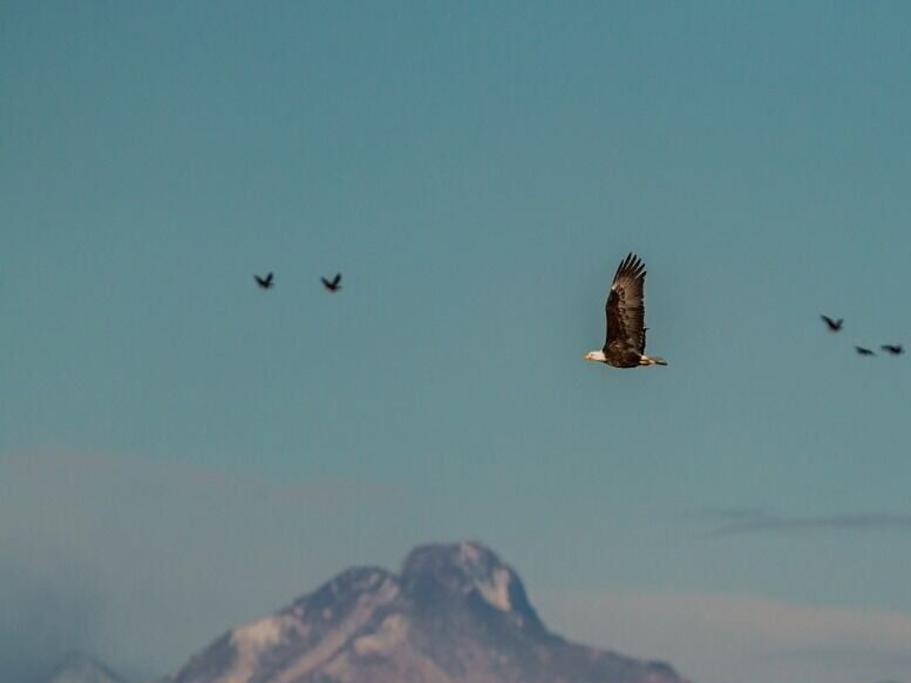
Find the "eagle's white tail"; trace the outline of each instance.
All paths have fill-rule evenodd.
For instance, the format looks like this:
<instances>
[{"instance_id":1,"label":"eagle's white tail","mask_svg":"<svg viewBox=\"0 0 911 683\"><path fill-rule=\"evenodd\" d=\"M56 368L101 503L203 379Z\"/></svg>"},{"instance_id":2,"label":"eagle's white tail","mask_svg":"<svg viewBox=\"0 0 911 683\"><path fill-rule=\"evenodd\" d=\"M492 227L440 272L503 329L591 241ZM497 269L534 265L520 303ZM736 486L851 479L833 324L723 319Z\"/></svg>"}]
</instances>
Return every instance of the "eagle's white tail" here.
<instances>
[{"instance_id":1,"label":"eagle's white tail","mask_svg":"<svg viewBox=\"0 0 911 683\"><path fill-rule=\"evenodd\" d=\"M665 359L657 356L651 357L644 355L640 359L640 365L647 366L654 365L667 366L668 364Z\"/></svg>"}]
</instances>

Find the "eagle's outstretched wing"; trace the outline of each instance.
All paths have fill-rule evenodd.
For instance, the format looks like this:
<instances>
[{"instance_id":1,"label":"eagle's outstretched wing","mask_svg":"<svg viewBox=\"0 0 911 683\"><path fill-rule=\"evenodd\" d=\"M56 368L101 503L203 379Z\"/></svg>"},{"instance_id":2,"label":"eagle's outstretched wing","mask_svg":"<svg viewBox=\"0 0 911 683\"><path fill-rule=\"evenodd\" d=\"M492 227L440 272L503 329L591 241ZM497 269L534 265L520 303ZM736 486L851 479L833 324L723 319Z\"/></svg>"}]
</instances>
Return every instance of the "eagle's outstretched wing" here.
<instances>
[{"instance_id":1,"label":"eagle's outstretched wing","mask_svg":"<svg viewBox=\"0 0 911 683\"><path fill-rule=\"evenodd\" d=\"M643 291L646 272L644 264L635 254L630 253L620 264L615 274L605 308L607 326L605 343L603 349L605 354L633 351L643 355L645 348L644 303Z\"/></svg>"}]
</instances>

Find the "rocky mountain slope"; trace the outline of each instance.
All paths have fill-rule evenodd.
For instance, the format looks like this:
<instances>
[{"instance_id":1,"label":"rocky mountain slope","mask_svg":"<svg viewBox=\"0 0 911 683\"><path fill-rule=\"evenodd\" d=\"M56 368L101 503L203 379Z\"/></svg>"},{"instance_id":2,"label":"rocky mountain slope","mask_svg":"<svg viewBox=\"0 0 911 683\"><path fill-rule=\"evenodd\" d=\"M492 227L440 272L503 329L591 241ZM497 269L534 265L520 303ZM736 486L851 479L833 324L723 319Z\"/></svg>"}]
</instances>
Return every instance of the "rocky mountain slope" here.
<instances>
[{"instance_id":1,"label":"rocky mountain slope","mask_svg":"<svg viewBox=\"0 0 911 683\"><path fill-rule=\"evenodd\" d=\"M406 559L399 576L374 566L350 569L278 613L227 632L193 658L169 680L176 683L686 683L667 663L647 662L571 643L548 631L530 603L519 576L490 550L474 542L449 545L430 545L417 548Z\"/></svg>"}]
</instances>

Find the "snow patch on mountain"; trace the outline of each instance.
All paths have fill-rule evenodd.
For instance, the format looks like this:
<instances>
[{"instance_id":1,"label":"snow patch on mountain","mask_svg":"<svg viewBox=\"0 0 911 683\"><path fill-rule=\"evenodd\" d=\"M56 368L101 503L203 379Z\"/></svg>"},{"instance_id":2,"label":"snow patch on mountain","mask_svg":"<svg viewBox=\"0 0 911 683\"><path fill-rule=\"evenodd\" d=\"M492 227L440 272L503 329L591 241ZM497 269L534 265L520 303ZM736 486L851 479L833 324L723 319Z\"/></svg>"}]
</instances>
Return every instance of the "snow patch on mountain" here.
<instances>
[{"instance_id":1,"label":"snow patch on mountain","mask_svg":"<svg viewBox=\"0 0 911 683\"><path fill-rule=\"evenodd\" d=\"M509 612L512 608L509 596L509 590L511 578L509 570L501 567L494 570L493 577L491 582L478 582L476 585L483 598L490 604L497 609L504 612Z\"/></svg>"},{"instance_id":2,"label":"snow patch on mountain","mask_svg":"<svg viewBox=\"0 0 911 683\"><path fill-rule=\"evenodd\" d=\"M397 646L406 642L408 634L408 624L405 618L400 614L395 614L385 618L376 634L366 635L356 639L353 644L356 655L363 656L387 653L391 651Z\"/></svg>"},{"instance_id":3,"label":"snow patch on mountain","mask_svg":"<svg viewBox=\"0 0 911 683\"><path fill-rule=\"evenodd\" d=\"M283 641L287 632L292 625L289 616L275 616L258 620L237 629L231 634L231 641L236 651L236 657L233 668L219 679L219 683L245 683L251 678L258 668L261 656Z\"/></svg>"},{"instance_id":4,"label":"snow patch on mountain","mask_svg":"<svg viewBox=\"0 0 911 683\"><path fill-rule=\"evenodd\" d=\"M459 557L466 566L475 565L479 563L481 556L481 549L474 543L462 541L459 545Z\"/></svg>"},{"instance_id":5,"label":"snow patch on mountain","mask_svg":"<svg viewBox=\"0 0 911 683\"><path fill-rule=\"evenodd\" d=\"M470 542L461 542L459 546L457 564L471 583L462 590L466 593L476 589L487 603L502 612L510 612L512 608L510 596L511 571L490 551Z\"/></svg>"},{"instance_id":6,"label":"snow patch on mountain","mask_svg":"<svg viewBox=\"0 0 911 683\"><path fill-rule=\"evenodd\" d=\"M339 624L316 645L287 667L283 673L275 678L275 683L291 683L303 679L334 657L351 639L359 631L366 626L378 608L395 600L399 593L399 587L395 582L388 579L373 592L363 594L359 596L355 607ZM247 683L245 679L237 683Z\"/></svg>"}]
</instances>

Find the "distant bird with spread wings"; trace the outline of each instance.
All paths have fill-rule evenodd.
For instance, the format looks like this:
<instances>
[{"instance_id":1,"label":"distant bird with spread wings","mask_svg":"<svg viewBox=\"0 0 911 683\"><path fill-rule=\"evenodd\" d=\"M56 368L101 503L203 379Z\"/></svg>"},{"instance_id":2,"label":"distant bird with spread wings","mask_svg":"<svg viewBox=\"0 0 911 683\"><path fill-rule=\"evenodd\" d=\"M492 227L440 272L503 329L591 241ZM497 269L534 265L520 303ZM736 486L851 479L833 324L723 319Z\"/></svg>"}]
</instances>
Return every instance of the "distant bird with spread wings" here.
<instances>
[{"instance_id":1,"label":"distant bird with spread wings","mask_svg":"<svg viewBox=\"0 0 911 683\"><path fill-rule=\"evenodd\" d=\"M886 344L879 347L883 350L893 355L900 355L904 353L904 349L902 345L898 344Z\"/></svg>"},{"instance_id":2,"label":"distant bird with spread wings","mask_svg":"<svg viewBox=\"0 0 911 683\"><path fill-rule=\"evenodd\" d=\"M834 319L830 317L825 315L821 315L821 318L825 323L828 328L830 332L837 332L841 330L843 325L843 319Z\"/></svg>"},{"instance_id":3,"label":"distant bird with spread wings","mask_svg":"<svg viewBox=\"0 0 911 683\"><path fill-rule=\"evenodd\" d=\"M321 281L326 290L330 292L336 292L341 289L341 274L337 273L332 280L330 280L324 277L321 277Z\"/></svg>"},{"instance_id":4,"label":"distant bird with spread wings","mask_svg":"<svg viewBox=\"0 0 911 683\"><path fill-rule=\"evenodd\" d=\"M655 365L668 365L663 358L645 355L646 331L644 324L644 286L646 271L643 262L631 252L620 264L615 274L605 306L606 316L606 337L604 345L601 350L589 352L583 359L602 363L619 368L628 368Z\"/></svg>"},{"instance_id":5,"label":"distant bird with spread wings","mask_svg":"<svg viewBox=\"0 0 911 683\"><path fill-rule=\"evenodd\" d=\"M859 346L855 346L855 350L859 355L864 356L876 356L875 352L868 348L863 347Z\"/></svg>"},{"instance_id":6,"label":"distant bird with spread wings","mask_svg":"<svg viewBox=\"0 0 911 683\"><path fill-rule=\"evenodd\" d=\"M258 275L254 275L254 278L258 286L263 289L269 289L273 286L273 282L274 274L270 271L264 278Z\"/></svg>"}]
</instances>

